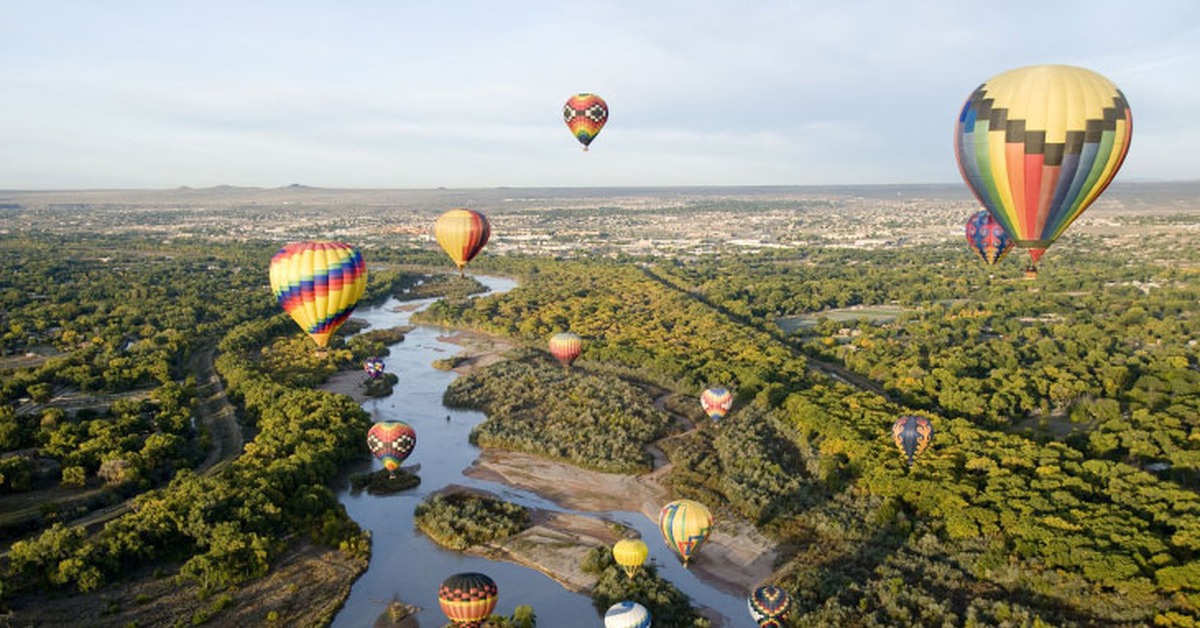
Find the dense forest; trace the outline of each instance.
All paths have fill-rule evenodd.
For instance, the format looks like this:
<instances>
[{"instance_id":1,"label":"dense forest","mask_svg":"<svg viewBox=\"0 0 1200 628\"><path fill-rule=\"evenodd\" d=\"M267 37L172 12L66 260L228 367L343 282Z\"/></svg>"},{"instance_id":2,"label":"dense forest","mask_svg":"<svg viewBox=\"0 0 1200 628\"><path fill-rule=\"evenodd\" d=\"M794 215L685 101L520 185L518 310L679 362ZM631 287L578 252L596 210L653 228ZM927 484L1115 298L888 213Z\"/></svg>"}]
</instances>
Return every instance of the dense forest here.
<instances>
[{"instance_id":1,"label":"dense forest","mask_svg":"<svg viewBox=\"0 0 1200 628\"><path fill-rule=\"evenodd\" d=\"M521 287L502 296L442 303L427 312L434 319L508 335L538 347L554 332L569 328L586 339L579 365L661 383L694 395L710 383L731 386L739 396L733 415L720 426L670 441L675 491L755 522L790 550L776 578L799 599L795 625L898 624L1133 624L1190 625L1200 613L1200 515L1195 462L1200 446L1200 412L1196 412L1197 298L1192 262L1157 257L1152 248L1118 260L1085 247L1067 248L1037 281L989 277L991 271L952 246L915 247L883 251L824 250L656 263L510 261L503 266L522 277ZM775 324L775 317L837 307L895 303L908 311L889 324L824 320L790 337ZM887 432L893 420L908 412L934 418L935 447L907 471ZM853 387L821 374L816 367L831 363L852 369L883 392ZM508 375L497 369L491 388L503 391Z\"/></svg>"},{"instance_id":2,"label":"dense forest","mask_svg":"<svg viewBox=\"0 0 1200 628\"><path fill-rule=\"evenodd\" d=\"M751 521L775 540L783 553L774 579L797 599L791 625L1194 625L1200 618L1200 282L1200 258L1152 238L1114 251L1084 236L1052 250L1037 281L1023 281L1013 260L988 269L952 243L874 250L812 248L667 260L644 258L554 260L513 256L480 260L479 268L519 278L521 286L504 295L465 299L469 287L425 311L424 320L512 337L531 349L455 383L455 400L495 415L474 436L479 444L534 451L593 467L634 471L649 464L643 446L674 428L654 403L664 390L689 399L711 384L730 387L738 396L730 417L659 442L675 466L667 481L675 494L702 500L719 514ZM94 590L146 563L174 564L181 578L214 592L265 574L290 540L302 537L365 557L369 542L335 501L327 482L347 461L364 455L365 412L345 397L314 391L311 386L383 349L385 339L363 335L318 355L271 300L264 271L271 245L39 235L1 238L3 326L0 393L0 500L47 491L102 491L133 506L94 535L57 523L64 513L44 508L4 529L12 538L44 526L42 534L12 544L4 570L4 597L47 588ZM199 401L197 366L208 350L237 410L246 441L240 457L201 469L218 436L190 420ZM887 431L898 415L927 415L935 426L934 445L908 470ZM565 329L584 337L583 356L566 374L541 353L548 336ZM413 274L373 270L368 299L417 287ZM903 308L893 321L826 316L830 310L864 305ZM66 411L51 401L75 394L104 399L103 407ZM428 254L381 250L371 259L389 263L425 262ZM781 316L809 316L813 323L786 334L776 323Z\"/></svg>"},{"instance_id":3,"label":"dense forest","mask_svg":"<svg viewBox=\"0 0 1200 628\"><path fill-rule=\"evenodd\" d=\"M7 474L14 461L61 469L61 478L43 477L40 484L68 486L101 483L130 500L124 513L110 520L95 534L59 523L56 510L41 508L35 525L48 526L42 534L11 544L4 561L3 596L62 587L87 592L129 575L148 563L174 567L182 581L196 584L202 593L221 590L267 573L276 557L297 538L337 548L365 564L370 541L346 515L327 484L347 461L365 456L366 413L349 398L310 388L341 368L359 368L362 356L377 354L396 338L385 331L336 341L329 351L317 352L273 302L262 271L272 251L271 245L221 245L175 242L168 246L131 239L0 238L0 255L11 272L0 285L4 302L5 352L45 357L40 363L5 369L0 420L7 441L1 485L13 500L23 491L47 491L24 474ZM201 353L216 351L215 363L247 441L227 462L200 469L194 464L212 438L207 427L188 421L194 410L194 363ZM418 284L420 276L386 271L373 275L366 300L380 299ZM87 393L101 401L116 395L109 408L66 413L49 398L62 392ZM119 398L130 391L145 391L144 399Z\"/></svg>"}]
</instances>

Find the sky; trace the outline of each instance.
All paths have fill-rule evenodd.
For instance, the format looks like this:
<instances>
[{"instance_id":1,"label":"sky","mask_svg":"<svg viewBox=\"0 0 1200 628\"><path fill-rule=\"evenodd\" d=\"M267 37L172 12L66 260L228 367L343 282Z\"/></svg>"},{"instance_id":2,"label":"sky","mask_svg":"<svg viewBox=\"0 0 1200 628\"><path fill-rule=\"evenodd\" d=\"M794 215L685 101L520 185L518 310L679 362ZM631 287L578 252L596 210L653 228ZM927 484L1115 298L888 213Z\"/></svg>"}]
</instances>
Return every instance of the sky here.
<instances>
[{"instance_id":1,"label":"sky","mask_svg":"<svg viewBox=\"0 0 1200 628\"><path fill-rule=\"evenodd\" d=\"M569 2L478 0L39 1L0 0L0 189L148 188L303 185L346 188L526 187L959 183L951 141L955 119L965 98L986 79L1008 69L1041 62L1089 67L1117 83L1130 103L1135 124L1131 149L1117 181L1200 180L1200 3L1195 0L1004 1L994 2L867 0L652 0ZM585 154L561 121L562 104L577 91L600 94L610 105L610 121Z\"/></svg>"}]
</instances>

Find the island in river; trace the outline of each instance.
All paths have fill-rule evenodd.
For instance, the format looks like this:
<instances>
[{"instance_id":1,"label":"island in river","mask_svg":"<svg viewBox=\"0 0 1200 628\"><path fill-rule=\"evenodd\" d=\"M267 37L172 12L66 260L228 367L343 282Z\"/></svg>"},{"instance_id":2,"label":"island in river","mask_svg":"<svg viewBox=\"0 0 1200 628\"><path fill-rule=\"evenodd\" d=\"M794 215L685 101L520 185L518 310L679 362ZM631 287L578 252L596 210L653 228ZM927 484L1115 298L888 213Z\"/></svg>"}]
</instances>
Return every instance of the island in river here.
<instances>
[{"instance_id":1,"label":"island in river","mask_svg":"<svg viewBox=\"0 0 1200 628\"><path fill-rule=\"evenodd\" d=\"M583 555L595 546L609 547L620 538L619 529L601 517L587 514L635 510L656 523L660 507L671 499L662 479L670 472L670 464L659 464L652 472L635 475L592 471L561 461L526 453L486 448L464 472L464 476L497 482L538 495L573 513L534 510L534 526L511 537L469 550L489 558L506 560L536 569L573 591L589 592L597 577L582 570ZM773 544L748 523L722 519L705 545L702 558L692 563L691 572L732 595L741 595L771 577L777 555ZM452 331L437 339L460 347L454 371L463 376L502 361L516 346L509 340L471 331ZM362 374L345 372L333 376L321 389L348 395L363 403ZM647 543L660 543L659 539L647 539Z\"/></svg>"}]
</instances>

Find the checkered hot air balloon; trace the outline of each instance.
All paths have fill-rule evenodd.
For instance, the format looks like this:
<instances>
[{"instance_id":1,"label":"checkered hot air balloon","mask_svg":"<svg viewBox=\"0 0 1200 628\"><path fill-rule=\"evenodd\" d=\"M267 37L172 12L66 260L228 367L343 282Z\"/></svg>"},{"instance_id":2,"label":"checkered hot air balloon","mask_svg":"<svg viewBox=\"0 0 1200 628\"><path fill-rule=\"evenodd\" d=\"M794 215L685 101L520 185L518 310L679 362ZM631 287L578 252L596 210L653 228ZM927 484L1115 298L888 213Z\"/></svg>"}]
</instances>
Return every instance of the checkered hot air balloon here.
<instances>
[{"instance_id":1,"label":"checkered hot air balloon","mask_svg":"<svg viewBox=\"0 0 1200 628\"><path fill-rule=\"evenodd\" d=\"M378 379L385 371L385 363L380 357L370 357L364 361L364 370L371 379Z\"/></svg>"},{"instance_id":2,"label":"checkered hot air balloon","mask_svg":"<svg viewBox=\"0 0 1200 628\"><path fill-rule=\"evenodd\" d=\"M933 437L933 428L931 422L925 417L907 415L899 418L892 427L892 433L894 441L902 453L906 455L908 467L911 467L915 458L921 455L931 444Z\"/></svg>"},{"instance_id":3,"label":"checkered hot air balloon","mask_svg":"<svg viewBox=\"0 0 1200 628\"><path fill-rule=\"evenodd\" d=\"M778 626L786 616L791 607L792 600L789 594L782 588L772 585L765 585L755 589L747 598L747 606L750 614L760 627L771 625Z\"/></svg>"},{"instance_id":4,"label":"checkered hot air balloon","mask_svg":"<svg viewBox=\"0 0 1200 628\"><path fill-rule=\"evenodd\" d=\"M987 210L982 210L972 215L966 224L965 233L969 248L977 254L987 265L993 265L1000 261L1014 246L1013 241L1004 230L1003 226L993 218Z\"/></svg>"},{"instance_id":5,"label":"checkered hot air balloon","mask_svg":"<svg viewBox=\"0 0 1200 628\"><path fill-rule=\"evenodd\" d=\"M707 539L711 532L713 520L711 513L706 506L693 500L681 499L667 504L661 509L659 524L664 540L682 559L685 567Z\"/></svg>"},{"instance_id":6,"label":"checkered hot air balloon","mask_svg":"<svg viewBox=\"0 0 1200 628\"><path fill-rule=\"evenodd\" d=\"M606 102L598 95L586 93L580 93L569 98L563 108L563 118L571 133L583 146L583 150L587 151L590 144L606 123L609 116L609 111Z\"/></svg>"},{"instance_id":7,"label":"checkered hot air balloon","mask_svg":"<svg viewBox=\"0 0 1200 628\"><path fill-rule=\"evenodd\" d=\"M332 334L349 318L367 283L367 271L362 255L356 247L341 242L311 241L286 244L272 258L269 271L271 288L278 302L300 327L321 347L326 347Z\"/></svg>"},{"instance_id":8,"label":"checkered hot air balloon","mask_svg":"<svg viewBox=\"0 0 1200 628\"><path fill-rule=\"evenodd\" d=\"M652 624L652 617L650 612L643 606L636 602L630 601L621 601L611 606L605 613L604 622L605 628L650 628Z\"/></svg>"},{"instance_id":9,"label":"checkered hot air balloon","mask_svg":"<svg viewBox=\"0 0 1200 628\"><path fill-rule=\"evenodd\" d=\"M712 420L717 421L724 418L732 407L733 399L733 395L729 390L719 387L705 389L700 398L701 405L704 411Z\"/></svg>"},{"instance_id":10,"label":"checkered hot air balloon","mask_svg":"<svg viewBox=\"0 0 1200 628\"><path fill-rule=\"evenodd\" d=\"M381 461L390 474L394 473L415 448L416 440L415 430L408 424L402 421L386 421L376 423L369 429L367 437L368 448L375 457Z\"/></svg>"},{"instance_id":11,"label":"checkered hot air balloon","mask_svg":"<svg viewBox=\"0 0 1200 628\"><path fill-rule=\"evenodd\" d=\"M447 211L438 218L434 226L435 239L454 262L462 275L466 265L479 254L490 238L490 223L482 213L471 209L460 208Z\"/></svg>"},{"instance_id":12,"label":"checkered hot air balloon","mask_svg":"<svg viewBox=\"0 0 1200 628\"><path fill-rule=\"evenodd\" d=\"M969 96L956 123L954 149L962 176L980 202L1012 238L1016 247L1029 250L1031 274L1046 249L1093 203L1113 179L1127 155L1132 133L1132 113L1123 93L1108 79L1088 69L1063 65L1036 65L1011 70L990 78Z\"/></svg>"},{"instance_id":13,"label":"checkered hot air balloon","mask_svg":"<svg viewBox=\"0 0 1200 628\"><path fill-rule=\"evenodd\" d=\"M442 583L438 593L439 604L443 612L457 628L476 628L490 616L498 600L498 589L496 583L488 575L472 572L453 574Z\"/></svg>"}]
</instances>

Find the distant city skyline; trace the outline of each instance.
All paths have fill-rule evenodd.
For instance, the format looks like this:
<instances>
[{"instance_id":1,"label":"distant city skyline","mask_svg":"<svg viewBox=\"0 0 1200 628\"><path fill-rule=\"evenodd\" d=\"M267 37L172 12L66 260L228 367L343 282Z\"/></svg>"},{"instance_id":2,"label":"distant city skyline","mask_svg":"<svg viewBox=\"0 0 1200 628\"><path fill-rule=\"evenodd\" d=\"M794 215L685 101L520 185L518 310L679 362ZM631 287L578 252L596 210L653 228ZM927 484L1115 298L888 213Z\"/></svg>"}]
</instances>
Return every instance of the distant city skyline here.
<instances>
[{"instance_id":1,"label":"distant city skyline","mask_svg":"<svg viewBox=\"0 0 1200 628\"><path fill-rule=\"evenodd\" d=\"M1039 63L1079 64L1106 75L1124 91L1134 113L1133 145L1117 181L1200 180L1200 34L1200 4L1190 0L1139 3L1014 1L992 6L954 2L603 2L590 3L394 2L84 2L52 1L6 5L0 25L0 71L5 115L0 116L0 189L161 188L227 185L265 187L411 188L914 184L960 182L950 143L954 120L963 101L985 79L1010 68ZM574 92L598 92L612 108L610 122L584 155L561 121L561 104Z\"/></svg>"}]
</instances>

